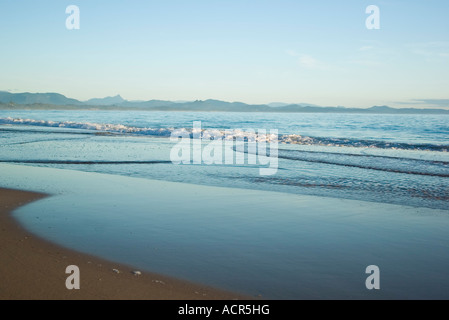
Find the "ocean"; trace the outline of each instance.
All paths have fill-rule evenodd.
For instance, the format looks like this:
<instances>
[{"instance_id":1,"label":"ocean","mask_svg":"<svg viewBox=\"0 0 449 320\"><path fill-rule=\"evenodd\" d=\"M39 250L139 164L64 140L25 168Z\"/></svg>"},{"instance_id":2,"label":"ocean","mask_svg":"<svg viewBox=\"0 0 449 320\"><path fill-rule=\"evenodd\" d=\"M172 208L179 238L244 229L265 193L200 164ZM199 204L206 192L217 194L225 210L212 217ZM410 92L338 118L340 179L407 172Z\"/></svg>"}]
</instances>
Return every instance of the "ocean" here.
<instances>
[{"instance_id":1,"label":"ocean","mask_svg":"<svg viewBox=\"0 0 449 320\"><path fill-rule=\"evenodd\" d=\"M15 214L23 225L39 235L68 247L157 272L252 295L278 299L319 298L449 298L449 292L449 214L449 115L388 115L384 114L165 112L113 111L10 111L0 110L0 186L50 193L54 196L20 208ZM190 149L202 132L202 151L214 140L224 152L231 149L232 161L195 162L194 152L182 163L173 163L174 151L182 139L175 135L184 134ZM375 294L365 288L365 267L371 264L380 266L385 285ZM268 132L266 145L271 154L259 155L261 149L250 150L249 141L262 146L260 132ZM239 143L249 145L240 150L235 138L244 137ZM261 168L276 168L269 174L261 174ZM199 123L202 130L194 129Z\"/></svg>"}]
</instances>

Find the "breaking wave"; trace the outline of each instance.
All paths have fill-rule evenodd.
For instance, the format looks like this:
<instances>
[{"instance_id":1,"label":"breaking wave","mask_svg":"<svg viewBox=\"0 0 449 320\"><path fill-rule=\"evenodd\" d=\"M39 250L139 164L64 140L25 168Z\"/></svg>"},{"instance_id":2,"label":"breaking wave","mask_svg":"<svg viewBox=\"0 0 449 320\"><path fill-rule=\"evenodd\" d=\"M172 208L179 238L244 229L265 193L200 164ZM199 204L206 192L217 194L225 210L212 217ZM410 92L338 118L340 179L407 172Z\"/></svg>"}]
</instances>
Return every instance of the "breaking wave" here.
<instances>
[{"instance_id":1,"label":"breaking wave","mask_svg":"<svg viewBox=\"0 0 449 320\"><path fill-rule=\"evenodd\" d=\"M120 134L139 135L158 136L163 137L178 136L194 138L211 139L221 139L226 140L241 139L247 141L265 141L270 142L278 139L279 143L287 144L350 147L389 149L448 152L449 145L429 144L414 144L376 140L351 139L347 138L323 137L319 137L305 136L297 134L275 134L234 129L226 130L221 129L169 128L145 128L129 126L122 124L104 124L85 122L59 121L52 121L25 119L6 117L8 118L0 118L0 125L20 125L58 128L77 129L89 130L96 134Z\"/></svg>"}]
</instances>

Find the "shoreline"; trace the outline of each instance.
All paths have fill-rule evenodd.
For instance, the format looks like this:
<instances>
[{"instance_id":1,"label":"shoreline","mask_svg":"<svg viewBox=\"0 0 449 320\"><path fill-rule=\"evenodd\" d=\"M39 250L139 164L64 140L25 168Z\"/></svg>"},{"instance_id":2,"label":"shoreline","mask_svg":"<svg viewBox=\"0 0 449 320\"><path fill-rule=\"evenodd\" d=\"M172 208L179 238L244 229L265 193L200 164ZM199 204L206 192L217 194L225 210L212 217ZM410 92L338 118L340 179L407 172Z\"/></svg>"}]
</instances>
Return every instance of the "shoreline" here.
<instances>
[{"instance_id":1,"label":"shoreline","mask_svg":"<svg viewBox=\"0 0 449 320\"><path fill-rule=\"evenodd\" d=\"M62 299L73 300L209 300L255 299L244 295L214 288L144 271L139 275L133 275L132 271L137 269L127 265L117 263L62 247L39 237L24 229L11 213L19 207L49 196L45 194L16 190L0 188L0 262L0 300L58 300ZM65 285L66 280L70 275L65 273L65 268L70 265L77 265L80 270L80 290L68 290ZM117 269L121 273L117 273L112 270Z\"/></svg>"},{"instance_id":2,"label":"shoreline","mask_svg":"<svg viewBox=\"0 0 449 320\"><path fill-rule=\"evenodd\" d=\"M0 241L0 299L111 299L191 300L268 299L308 300L313 299L448 299L449 279L445 276L449 265L448 246L449 242L447 210L430 209L380 203L224 187L213 187L71 170L1 164L2 188L30 190L40 193L22 193L18 199L11 199L17 191L0 189L0 210L12 211L16 207L41 197L41 201L15 209L9 219L10 227L1 222L0 232L11 229L13 240ZM366 268L373 264L382 270L383 291L371 291L366 288ZM66 290L67 265L77 265L81 272L81 291ZM36 247L35 239L49 241L52 249L45 252L42 246ZM131 275L133 264L150 271L139 276ZM203 283L218 283L209 293L204 291ZM186 281L172 282L179 273ZM39 263L42 259L48 262L29 266L30 261ZM223 295L214 288L229 291ZM123 215L123 207L131 214ZM122 273L116 274L112 269L118 269ZM165 239L173 240L167 246ZM34 295L29 294L32 284ZM17 226L27 226L25 231Z\"/></svg>"}]
</instances>

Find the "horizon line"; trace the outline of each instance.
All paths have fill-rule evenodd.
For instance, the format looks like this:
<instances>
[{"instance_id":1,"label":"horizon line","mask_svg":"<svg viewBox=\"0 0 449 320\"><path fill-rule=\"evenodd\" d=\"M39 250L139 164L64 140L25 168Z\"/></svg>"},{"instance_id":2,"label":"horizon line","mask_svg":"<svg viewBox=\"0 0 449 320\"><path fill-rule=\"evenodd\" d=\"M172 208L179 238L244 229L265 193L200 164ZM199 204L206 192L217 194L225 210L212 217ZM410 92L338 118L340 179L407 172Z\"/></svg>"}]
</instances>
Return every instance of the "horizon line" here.
<instances>
[{"instance_id":1,"label":"horizon line","mask_svg":"<svg viewBox=\"0 0 449 320\"><path fill-rule=\"evenodd\" d=\"M131 100L122 97L120 93L99 98L95 97L84 100L73 98L61 93L53 91L43 92L30 92L32 91L10 92L15 90L8 89L10 90L0 90L2 92L16 95L17 94L57 94L69 99L75 100L82 103L85 103L91 100L102 100L110 98L120 97L123 101L121 102L142 102L159 101L176 103L183 104L181 103L203 102L211 100L228 103L241 103L250 106L268 106L274 108L276 108L294 105L306 106L322 108L334 108L357 109L369 109L375 107L386 107L394 109L421 109L425 110L430 109L449 110L449 99L411 99L407 101L397 101L393 103L404 105L414 105L407 107L392 107L387 104L375 104L368 107L348 107L341 105L320 105L315 103L301 102L293 102L293 103L281 101L273 101L265 103L249 103L236 100L232 101L228 100L222 100L213 98L201 99L182 99L170 100L153 98L148 100L139 99ZM418 104L422 104L432 100L435 101L448 101L448 105L446 107L442 106L429 106L433 103L427 103L427 106L415 106ZM270 104L281 104L284 106L275 106L277 107L270 106ZM0 103L11 103L9 102L4 102L0 101ZM113 106L114 104L109 105Z\"/></svg>"}]
</instances>

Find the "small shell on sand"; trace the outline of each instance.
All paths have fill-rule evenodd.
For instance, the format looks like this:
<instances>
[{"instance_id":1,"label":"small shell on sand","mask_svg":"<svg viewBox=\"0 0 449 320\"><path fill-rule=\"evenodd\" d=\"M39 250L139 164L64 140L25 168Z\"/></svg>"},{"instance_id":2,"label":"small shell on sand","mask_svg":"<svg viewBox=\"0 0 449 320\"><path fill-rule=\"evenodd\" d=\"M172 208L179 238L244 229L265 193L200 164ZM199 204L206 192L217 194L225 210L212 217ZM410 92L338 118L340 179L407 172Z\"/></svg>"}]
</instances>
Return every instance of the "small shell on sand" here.
<instances>
[{"instance_id":1,"label":"small shell on sand","mask_svg":"<svg viewBox=\"0 0 449 320\"><path fill-rule=\"evenodd\" d=\"M137 275L141 275L141 272L139 271L132 271L132 274Z\"/></svg>"},{"instance_id":2,"label":"small shell on sand","mask_svg":"<svg viewBox=\"0 0 449 320\"><path fill-rule=\"evenodd\" d=\"M165 285L165 282L164 282L160 280L152 280L152 282L159 283Z\"/></svg>"},{"instance_id":3,"label":"small shell on sand","mask_svg":"<svg viewBox=\"0 0 449 320\"><path fill-rule=\"evenodd\" d=\"M121 272L117 269L112 269L112 271L116 273L120 273Z\"/></svg>"}]
</instances>

